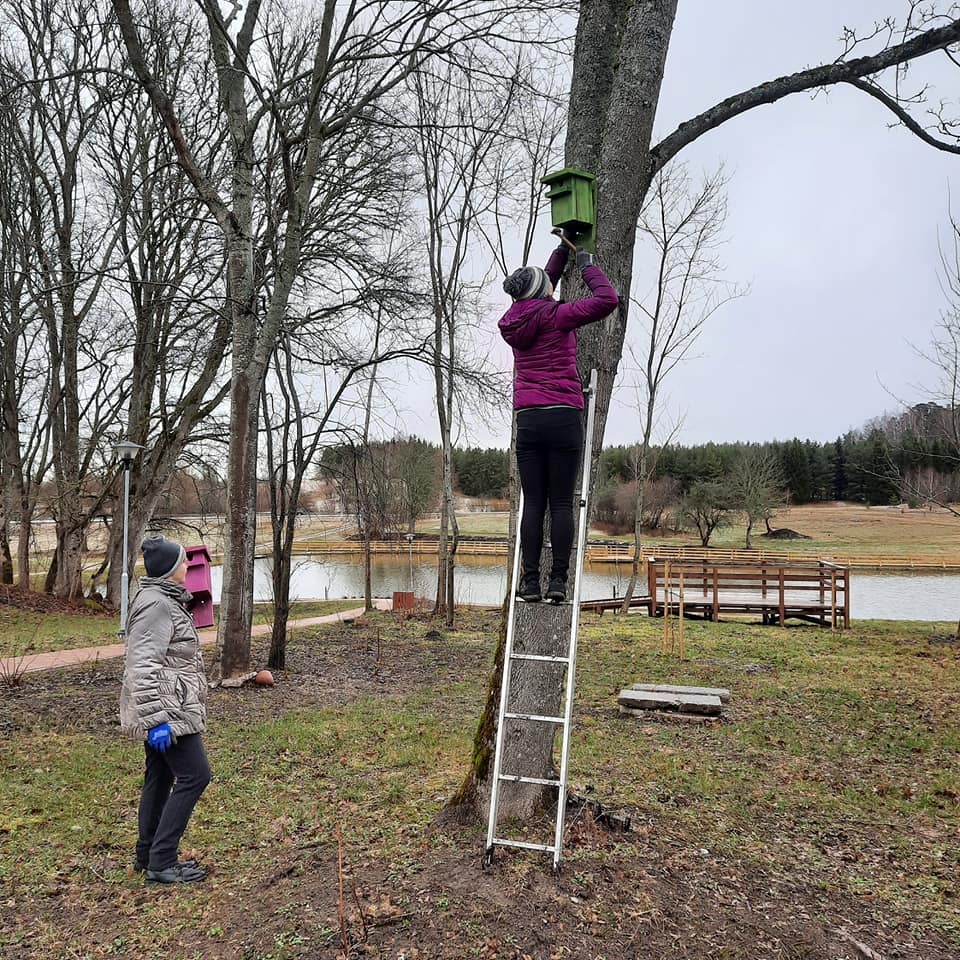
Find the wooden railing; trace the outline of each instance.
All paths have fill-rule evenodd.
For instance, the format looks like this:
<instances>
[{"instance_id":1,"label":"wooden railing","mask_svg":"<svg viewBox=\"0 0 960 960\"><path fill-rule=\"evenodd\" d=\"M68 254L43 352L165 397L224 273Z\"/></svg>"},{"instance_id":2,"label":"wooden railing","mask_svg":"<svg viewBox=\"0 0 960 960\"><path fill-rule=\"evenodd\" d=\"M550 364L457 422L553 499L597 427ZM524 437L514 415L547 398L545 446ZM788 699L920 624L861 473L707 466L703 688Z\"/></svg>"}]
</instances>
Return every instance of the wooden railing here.
<instances>
[{"instance_id":1,"label":"wooden railing","mask_svg":"<svg viewBox=\"0 0 960 960\"><path fill-rule=\"evenodd\" d=\"M783 625L789 617L837 626L841 620L844 627L849 627L849 569L829 562L783 563L719 563L711 559L674 559L657 557L649 559L647 566L651 615L662 615L666 612L676 612L682 615L698 615L716 621L721 613L760 613L764 622Z\"/></svg>"},{"instance_id":2,"label":"wooden railing","mask_svg":"<svg viewBox=\"0 0 960 960\"><path fill-rule=\"evenodd\" d=\"M706 560L719 563L817 563L821 558L811 554L775 552L771 551L715 548L661 544L657 543L640 547L642 560L647 560L651 557L684 560ZM960 569L960 556L915 556L831 554L829 560L836 565L848 567L955 570ZM588 558L597 562L632 562L633 548L619 549L612 545L594 548L597 555Z\"/></svg>"}]
</instances>

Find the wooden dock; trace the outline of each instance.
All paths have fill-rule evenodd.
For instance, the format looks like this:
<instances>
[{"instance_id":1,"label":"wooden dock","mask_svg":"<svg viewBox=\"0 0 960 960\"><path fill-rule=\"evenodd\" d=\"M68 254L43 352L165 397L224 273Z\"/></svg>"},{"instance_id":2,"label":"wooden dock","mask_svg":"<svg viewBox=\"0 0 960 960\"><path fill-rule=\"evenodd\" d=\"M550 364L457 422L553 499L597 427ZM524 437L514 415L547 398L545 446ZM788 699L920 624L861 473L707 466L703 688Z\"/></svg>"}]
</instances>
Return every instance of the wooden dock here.
<instances>
[{"instance_id":1,"label":"wooden dock","mask_svg":"<svg viewBox=\"0 0 960 960\"><path fill-rule=\"evenodd\" d=\"M618 613L623 609L623 598L608 598L604 599L582 600L580 604L581 611L593 612L601 616L608 610ZM647 596L633 596L630 601L629 608L645 608L649 615L651 608L651 598Z\"/></svg>"},{"instance_id":2,"label":"wooden dock","mask_svg":"<svg viewBox=\"0 0 960 960\"><path fill-rule=\"evenodd\" d=\"M849 568L824 561L781 563L725 563L706 559L696 560L659 559L651 557L648 561L648 590L651 615L662 616L666 613L718 621L721 614L760 614L763 623L784 625L787 619L797 619L835 628L839 626L849 628Z\"/></svg>"}]
</instances>

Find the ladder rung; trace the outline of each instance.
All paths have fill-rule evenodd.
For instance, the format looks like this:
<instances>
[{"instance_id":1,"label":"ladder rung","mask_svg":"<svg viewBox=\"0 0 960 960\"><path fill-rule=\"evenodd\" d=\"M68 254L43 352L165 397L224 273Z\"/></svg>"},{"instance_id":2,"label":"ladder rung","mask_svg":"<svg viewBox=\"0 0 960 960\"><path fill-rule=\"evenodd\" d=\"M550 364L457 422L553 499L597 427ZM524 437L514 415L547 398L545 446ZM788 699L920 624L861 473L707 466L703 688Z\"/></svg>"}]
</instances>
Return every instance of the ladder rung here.
<instances>
[{"instance_id":1,"label":"ladder rung","mask_svg":"<svg viewBox=\"0 0 960 960\"><path fill-rule=\"evenodd\" d=\"M540 655L528 654L519 654L515 653L511 655L511 659L529 661L554 662L569 663L569 656L563 656Z\"/></svg>"},{"instance_id":2,"label":"ladder rung","mask_svg":"<svg viewBox=\"0 0 960 960\"><path fill-rule=\"evenodd\" d=\"M513 775L501 774L499 779L503 781L551 786L559 787L560 783L559 779L529 777L517 775Z\"/></svg>"},{"instance_id":3,"label":"ladder rung","mask_svg":"<svg viewBox=\"0 0 960 960\"><path fill-rule=\"evenodd\" d=\"M548 844L541 844L518 841L501 838L493 838L492 844L532 850L554 852L556 846Z\"/></svg>"},{"instance_id":4,"label":"ladder rung","mask_svg":"<svg viewBox=\"0 0 960 960\"><path fill-rule=\"evenodd\" d=\"M504 719L527 720L532 721L558 723L565 723L564 717L548 716L514 713L504 713Z\"/></svg>"}]
</instances>

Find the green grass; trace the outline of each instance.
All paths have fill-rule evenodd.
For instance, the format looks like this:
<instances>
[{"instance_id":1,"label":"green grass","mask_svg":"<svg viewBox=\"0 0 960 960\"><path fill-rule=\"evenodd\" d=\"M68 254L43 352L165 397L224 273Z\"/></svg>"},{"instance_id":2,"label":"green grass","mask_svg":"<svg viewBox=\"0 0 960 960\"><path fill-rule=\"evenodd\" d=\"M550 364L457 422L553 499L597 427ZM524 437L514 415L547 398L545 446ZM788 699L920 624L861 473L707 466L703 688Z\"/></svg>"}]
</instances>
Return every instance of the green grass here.
<instances>
[{"instance_id":1,"label":"green grass","mask_svg":"<svg viewBox=\"0 0 960 960\"><path fill-rule=\"evenodd\" d=\"M44 613L19 609L4 604L0 609L0 657L13 657L55 650L97 646L117 643L118 618L98 613L72 615Z\"/></svg>"},{"instance_id":2,"label":"green grass","mask_svg":"<svg viewBox=\"0 0 960 960\"><path fill-rule=\"evenodd\" d=\"M681 838L686 847L702 849L816 886L835 887L917 915L929 927L960 937L960 916L951 894L960 862L960 725L956 721L960 653L949 644L929 644L930 634L949 631L949 625L861 622L842 634L807 626L782 629L739 623L686 623L686 662L663 652L663 621L609 616L584 617L569 781L576 791L590 783L605 805L629 809L638 825ZM486 686L486 668L472 668L451 685L356 699L334 708L302 710L258 722L213 722L206 738L216 777L197 810L185 843L217 865L217 885L187 896L143 897L126 871L135 822L142 753L111 730L86 733L41 731L6 736L0 762L0 895L49 897L64 884L109 884L129 910L111 916L116 956L162 956L164 943L179 929L201 930L215 940L219 920L213 896L241 896L250 875L260 876L295 851L330 843L338 826L354 855L377 858L392 876L416 872L431 844L450 842L426 827L463 776ZM729 687L733 697L722 723L707 726L665 723L619 715L615 700L618 689L638 680ZM30 932L36 957L56 957L58 929L54 917ZM616 845L571 855L571 871L581 858L616 856ZM390 643L396 620L373 614L370 621ZM448 648L477 643L477 636L453 632L442 640ZM278 943L275 956L297 945Z\"/></svg>"},{"instance_id":3,"label":"green grass","mask_svg":"<svg viewBox=\"0 0 960 960\"><path fill-rule=\"evenodd\" d=\"M297 620L317 617L362 607L364 603L354 598L319 601L299 601L291 604L290 619ZM273 603L256 603L254 607L253 624L273 623Z\"/></svg>"},{"instance_id":4,"label":"green grass","mask_svg":"<svg viewBox=\"0 0 960 960\"><path fill-rule=\"evenodd\" d=\"M118 616L100 613L84 615L51 614L24 610L3 604L0 608L0 658L13 658L35 653L117 644ZM291 604L290 620L310 618L356 608L363 605L355 599L313 601ZM255 604L253 624L271 623L273 618L272 604Z\"/></svg>"},{"instance_id":5,"label":"green grass","mask_svg":"<svg viewBox=\"0 0 960 960\"><path fill-rule=\"evenodd\" d=\"M960 931L960 917L944 898L960 859L951 839L960 825L960 731L954 707L959 690L957 650L927 642L932 633L950 632L951 625L862 622L843 634L802 627L783 630L747 624L685 624L686 663L663 653L663 622L605 617L604 637L581 660L577 691L582 705L596 711L579 722L571 759L572 776L595 785L598 793L667 818L698 837L705 848L782 863L816 861L838 849L864 867L875 893L894 902L917 902L913 885L903 886L904 864L885 852L916 843L908 876L924 876L924 906L939 923ZM609 707L614 688L638 681L729 687L733 691L728 722L712 727L663 725L631 717L613 718ZM840 830L844 839L818 852L817 840ZM852 885L861 882L855 870L838 882ZM929 839L917 843L917 830Z\"/></svg>"}]
</instances>

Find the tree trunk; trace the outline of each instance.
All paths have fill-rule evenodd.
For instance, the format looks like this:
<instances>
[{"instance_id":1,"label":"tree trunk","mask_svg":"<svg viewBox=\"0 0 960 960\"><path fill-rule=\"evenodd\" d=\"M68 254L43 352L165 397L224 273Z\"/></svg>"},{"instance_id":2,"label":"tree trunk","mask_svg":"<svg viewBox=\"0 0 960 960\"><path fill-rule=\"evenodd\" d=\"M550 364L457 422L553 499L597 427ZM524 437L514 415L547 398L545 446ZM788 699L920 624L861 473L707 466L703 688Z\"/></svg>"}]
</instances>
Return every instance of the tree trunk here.
<instances>
[{"instance_id":1,"label":"tree trunk","mask_svg":"<svg viewBox=\"0 0 960 960\"><path fill-rule=\"evenodd\" d=\"M255 512L258 404L261 384L245 369L237 369L242 361L235 356L230 396L231 422L227 468L227 511L223 577L214 679L223 679L241 674L249 667L250 639L253 611L253 593L256 516Z\"/></svg>"},{"instance_id":2,"label":"tree trunk","mask_svg":"<svg viewBox=\"0 0 960 960\"><path fill-rule=\"evenodd\" d=\"M288 518L285 533L281 535L280 527L274 530L273 545L274 549L272 579L273 589L273 623L271 635L271 642L267 664L272 669L282 670L286 668L285 658L290 607L290 578L292 567L292 549L293 525L292 518Z\"/></svg>"},{"instance_id":3,"label":"tree trunk","mask_svg":"<svg viewBox=\"0 0 960 960\"><path fill-rule=\"evenodd\" d=\"M374 609L372 594L372 550L370 534L365 525L362 532L363 544L364 572L364 608L367 613Z\"/></svg>"},{"instance_id":4,"label":"tree trunk","mask_svg":"<svg viewBox=\"0 0 960 960\"><path fill-rule=\"evenodd\" d=\"M10 525L5 512L0 527L0 583L7 585L12 585L14 581L14 573L11 553L9 532Z\"/></svg>"}]
</instances>

